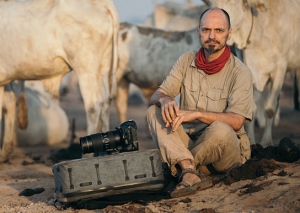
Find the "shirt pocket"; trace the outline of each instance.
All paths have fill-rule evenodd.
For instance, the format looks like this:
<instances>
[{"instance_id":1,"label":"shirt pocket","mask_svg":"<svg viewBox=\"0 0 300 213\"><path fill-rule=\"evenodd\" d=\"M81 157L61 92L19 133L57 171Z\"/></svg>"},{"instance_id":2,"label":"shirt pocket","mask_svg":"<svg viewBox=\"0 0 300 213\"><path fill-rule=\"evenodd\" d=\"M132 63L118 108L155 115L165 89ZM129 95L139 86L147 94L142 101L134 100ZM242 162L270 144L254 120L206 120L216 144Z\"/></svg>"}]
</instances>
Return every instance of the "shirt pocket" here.
<instances>
[{"instance_id":1,"label":"shirt pocket","mask_svg":"<svg viewBox=\"0 0 300 213\"><path fill-rule=\"evenodd\" d=\"M206 110L208 111L217 112L225 112L226 108L227 108L227 104L228 92L223 91L223 90L216 89L212 89L208 91L206 97L207 95L207 106Z\"/></svg>"},{"instance_id":2,"label":"shirt pocket","mask_svg":"<svg viewBox=\"0 0 300 213\"><path fill-rule=\"evenodd\" d=\"M199 97L200 89L199 84L197 84L192 81L184 81L183 84L184 89L181 91L184 91L184 93L181 98L183 97L184 99L181 103L183 104L182 107L183 105L182 109L189 110L195 110L196 108L197 102Z\"/></svg>"}]
</instances>

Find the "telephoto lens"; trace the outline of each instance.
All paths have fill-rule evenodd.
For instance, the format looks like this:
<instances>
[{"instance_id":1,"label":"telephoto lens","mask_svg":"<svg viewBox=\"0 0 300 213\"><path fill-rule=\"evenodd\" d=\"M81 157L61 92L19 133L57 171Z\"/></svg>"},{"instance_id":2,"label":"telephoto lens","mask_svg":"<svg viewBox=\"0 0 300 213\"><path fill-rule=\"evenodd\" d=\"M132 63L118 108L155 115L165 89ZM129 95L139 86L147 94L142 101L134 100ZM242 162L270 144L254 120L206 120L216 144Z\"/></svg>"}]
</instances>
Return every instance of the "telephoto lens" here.
<instances>
[{"instance_id":1,"label":"telephoto lens","mask_svg":"<svg viewBox=\"0 0 300 213\"><path fill-rule=\"evenodd\" d=\"M117 152L121 152L138 151L138 146L137 125L132 119L123 123L113 131L109 131L104 133L99 133L86 136L80 138L80 142L82 149L82 153L84 154L88 153L103 154L104 152L108 153Z\"/></svg>"},{"instance_id":2,"label":"telephoto lens","mask_svg":"<svg viewBox=\"0 0 300 213\"><path fill-rule=\"evenodd\" d=\"M115 130L116 131L109 131L105 133L99 133L93 134L83 137L80 138L80 143L82 148L82 152L83 154L90 153L99 153L105 151L110 151L116 149L119 145L120 147L120 138L119 131Z\"/></svg>"}]
</instances>

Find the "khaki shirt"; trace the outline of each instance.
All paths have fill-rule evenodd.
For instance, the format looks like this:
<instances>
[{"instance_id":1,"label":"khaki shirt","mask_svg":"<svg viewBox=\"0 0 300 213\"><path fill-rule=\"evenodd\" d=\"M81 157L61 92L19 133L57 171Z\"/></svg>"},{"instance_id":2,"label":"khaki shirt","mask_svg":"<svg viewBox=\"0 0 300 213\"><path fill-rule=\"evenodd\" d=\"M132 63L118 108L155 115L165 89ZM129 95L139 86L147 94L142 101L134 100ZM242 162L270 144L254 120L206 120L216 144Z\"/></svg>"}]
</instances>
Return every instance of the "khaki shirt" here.
<instances>
[{"instance_id":1,"label":"khaki shirt","mask_svg":"<svg viewBox=\"0 0 300 213\"><path fill-rule=\"evenodd\" d=\"M174 98L180 94L180 109L187 110L199 110L215 112L232 112L244 116L248 121L252 120L252 113L254 105L253 94L253 84L251 71L237 58L232 53L230 58L221 71L215 74L208 75L203 71L197 68L195 64L195 60L196 52L186 52L177 61L170 73L160 86L171 98ZM191 123L183 125L185 129L189 129L188 125L197 125L197 130L193 130L200 134L208 125L197 120ZM244 128L242 128L237 133L238 136L246 136ZM248 140L245 149L249 150L245 153L249 158L249 151L250 147L248 138L244 138ZM190 134L193 132L186 132Z\"/></svg>"}]
</instances>

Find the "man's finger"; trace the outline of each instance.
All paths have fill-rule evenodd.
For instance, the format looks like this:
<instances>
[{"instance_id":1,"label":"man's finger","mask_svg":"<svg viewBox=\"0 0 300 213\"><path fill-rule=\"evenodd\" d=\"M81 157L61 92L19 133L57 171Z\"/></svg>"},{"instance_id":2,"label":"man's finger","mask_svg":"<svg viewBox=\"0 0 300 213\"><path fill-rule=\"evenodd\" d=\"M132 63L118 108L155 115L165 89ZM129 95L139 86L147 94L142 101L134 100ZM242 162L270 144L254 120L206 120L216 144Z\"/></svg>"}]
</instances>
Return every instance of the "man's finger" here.
<instances>
[{"instance_id":1,"label":"man's finger","mask_svg":"<svg viewBox=\"0 0 300 213\"><path fill-rule=\"evenodd\" d=\"M175 104L174 109L175 113L177 117L180 115L180 111L177 104Z\"/></svg>"},{"instance_id":2,"label":"man's finger","mask_svg":"<svg viewBox=\"0 0 300 213\"><path fill-rule=\"evenodd\" d=\"M165 112L166 121L169 121L167 122L172 123L173 120L170 113L170 108L169 104L166 108L165 106L164 114Z\"/></svg>"},{"instance_id":3,"label":"man's finger","mask_svg":"<svg viewBox=\"0 0 300 213\"><path fill-rule=\"evenodd\" d=\"M167 121L165 114L165 109L164 108L166 107L162 106L161 109L161 113L163 121L166 123Z\"/></svg>"},{"instance_id":4,"label":"man's finger","mask_svg":"<svg viewBox=\"0 0 300 213\"><path fill-rule=\"evenodd\" d=\"M171 121L172 123L173 121L177 116L176 115L176 113L174 107L174 105L169 105L169 113Z\"/></svg>"},{"instance_id":5,"label":"man's finger","mask_svg":"<svg viewBox=\"0 0 300 213\"><path fill-rule=\"evenodd\" d=\"M183 118L180 116L178 117L176 117L174 121L172 123L172 132L175 132L182 123Z\"/></svg>"},{"instance_id":6,"label":"man's finger","mask_svg":"<svg viewBox=\"0 0 300 213\"><path fill-rule=\"evenodd\" d=\"M172 125L168 122L167 121L165 127L167 127L167 128L171 126Z\"/></svg>"}]
</instances>

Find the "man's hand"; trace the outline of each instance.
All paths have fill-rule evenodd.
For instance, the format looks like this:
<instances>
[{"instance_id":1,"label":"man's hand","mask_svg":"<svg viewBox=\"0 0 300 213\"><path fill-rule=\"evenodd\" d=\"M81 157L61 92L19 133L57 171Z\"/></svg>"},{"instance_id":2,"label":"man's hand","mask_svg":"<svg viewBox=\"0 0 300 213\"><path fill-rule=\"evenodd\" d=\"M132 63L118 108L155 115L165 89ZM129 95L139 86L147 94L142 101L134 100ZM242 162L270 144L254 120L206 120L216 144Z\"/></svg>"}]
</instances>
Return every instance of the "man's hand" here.
<instances>
[{"instance_id":1,"label":"man's hand","mask_svg":"<svg viewBox=\"0 0 300 213\"><path fill-rule=\"evenodd\" d=\"M172 132L175 132L178 128L183 122L191 122L198 118L197 117L199 112L195 111L179 110L179 108L177 102L172 99L171 97L167 95L165 91L160 88L156 90L156 91L152 96L150 102L150 104L154 104L160 107L163 120L166 124L166 127L170 127L172 128Z\"/></svg>"},{"instance_id":2,"label":"man's hand","mask_svg":"<svg viewBox=\"0 0 300 213\"><path fill-rule=\"evenodd\" d=\"M162 117L165 123L166 123L166 127L170 127L175 119L179 116L179 108L176 101L172 100L169 96L164 96L165 97L161 97L159 100L161 108Z\"/></svg>"},{"instance_id":3,"label":"man's hand","mask_svg":"<svg viewBox=\"0 0 300 213\"><path fill-rule=\"evenodd\" d=\"M163 120L166 124L166 127L170 127L172 123L179 114L179 108L176 101L173 100L165 91L160 88L158 88L152 96L150 100L150 104L154 104L160 107Z\"/></svg>"},{"instance_id":4,"label":"man's hand","mask_svg":"<svg viewBox=\"0 0 300 213\"><path fill-rule=\"evenodd\" d=\"M179 113L179 115L175 118L171 124L172 128L172 132L175 132L182 123L187 122L191 122L195 120L196 119L195 116L197 116L197 112L195 111L180 110Z\"/></svg>"}]
</instances>

